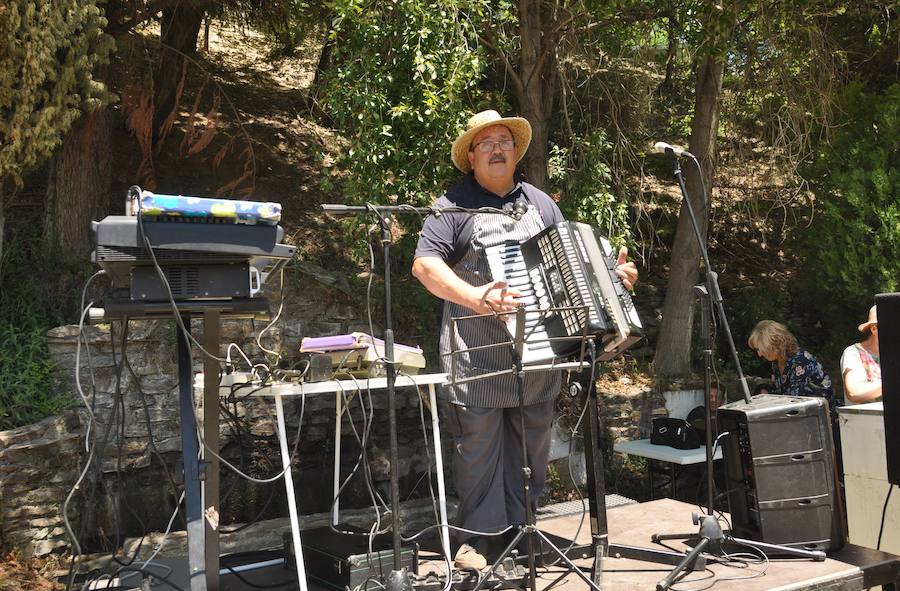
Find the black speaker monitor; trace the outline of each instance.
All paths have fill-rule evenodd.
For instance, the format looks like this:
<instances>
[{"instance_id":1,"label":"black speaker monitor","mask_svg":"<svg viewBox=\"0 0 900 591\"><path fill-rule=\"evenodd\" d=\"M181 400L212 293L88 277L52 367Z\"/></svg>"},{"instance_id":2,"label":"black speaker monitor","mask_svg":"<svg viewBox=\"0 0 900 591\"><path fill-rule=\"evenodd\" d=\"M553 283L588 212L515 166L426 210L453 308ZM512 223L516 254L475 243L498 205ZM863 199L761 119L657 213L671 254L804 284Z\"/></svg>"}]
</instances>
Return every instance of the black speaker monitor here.
<instances>
[{"instance_id":1,"label":"black speaker monitor","mask_svg":"<svg viewBox=\"0 0 900 591\"><path fill-rule=\"evenodd\" d=\"M846 532L834 458L834 451L827 402L821 398L774 395L758 395L748 403L742 400L720 407L717 412L718 428L723 437L723 453L733 536L808 550L834 551L844 544Z\"/></svg>"},{"instance_id":2,"label":"black speaker monitor","mask_svg":"<svg viewBox=\"0 0 900 591\"><path fill-rule=\"evenodd\" d=\"M875 301L877 309L879 347L882 381L884 430L885 436L888 481L892 484L900 485L900 293L876 294Z\"/></svg>"}]
</instances>

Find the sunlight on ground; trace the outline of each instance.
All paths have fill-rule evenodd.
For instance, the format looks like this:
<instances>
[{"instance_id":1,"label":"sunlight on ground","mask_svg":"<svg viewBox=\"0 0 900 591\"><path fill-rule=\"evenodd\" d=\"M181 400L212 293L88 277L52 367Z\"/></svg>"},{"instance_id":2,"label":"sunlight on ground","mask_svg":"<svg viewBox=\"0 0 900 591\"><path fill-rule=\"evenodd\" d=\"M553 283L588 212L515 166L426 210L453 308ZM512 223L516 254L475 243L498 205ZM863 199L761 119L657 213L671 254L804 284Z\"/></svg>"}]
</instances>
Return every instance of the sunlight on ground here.
<instances>
[{"instance_id":1,"label":"sunlight on ground","mask_svg":"<svg viewBox=\"0 0 900 591\"><path fill-rule=\"evenodd\" d=\"M214 22L210 27L209 36L210 57L232 71L243 74L249 78L264 78L276 83L282 90L306 90L311 86L321 48L320 43L307 41L297 51L295 56L274 58L270 56L273 46L262 34L251 29L238 27L218 22ZM201 31L200 46L203 42L203 31Z\"/></svg>"}]
</instances>

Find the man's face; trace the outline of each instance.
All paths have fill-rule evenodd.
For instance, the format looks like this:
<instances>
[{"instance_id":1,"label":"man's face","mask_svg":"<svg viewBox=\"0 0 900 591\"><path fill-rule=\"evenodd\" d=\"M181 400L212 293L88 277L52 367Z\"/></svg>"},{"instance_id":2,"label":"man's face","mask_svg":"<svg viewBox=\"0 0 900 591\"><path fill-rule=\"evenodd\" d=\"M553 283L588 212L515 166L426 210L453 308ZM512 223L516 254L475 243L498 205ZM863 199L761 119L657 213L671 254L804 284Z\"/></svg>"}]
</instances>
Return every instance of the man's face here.
<instances>
[{"instance_id":1,"label":"man's face","mask_svg":"<svg viewBox=\"0 0 900 591\"><path fill-rule=\"evenodd\" d=\"M516 165L515 156L515 149L504 151L499 143L513 140L513 136L507 127L500 125L495 125L484 129L475 136L468 152L469 161L475 173L476 178L507 179L511 184ZM492 145L492 149L488 152L484 153L480 150L482 142L486 145Z\"/></svg>"}]
</instances>

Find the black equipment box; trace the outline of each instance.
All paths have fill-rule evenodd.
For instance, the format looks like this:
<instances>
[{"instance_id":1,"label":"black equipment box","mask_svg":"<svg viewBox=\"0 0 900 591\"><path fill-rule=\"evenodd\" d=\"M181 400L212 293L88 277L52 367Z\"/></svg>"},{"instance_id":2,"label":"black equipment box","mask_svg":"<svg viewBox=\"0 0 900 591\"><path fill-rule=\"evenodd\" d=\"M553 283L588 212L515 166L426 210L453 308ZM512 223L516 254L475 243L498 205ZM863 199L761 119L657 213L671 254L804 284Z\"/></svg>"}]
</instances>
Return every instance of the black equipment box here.
<instances>
[{"instance_id":1,"label":"black equipment box","mask_svg":"<svg viewBox=\"0 0 900 591\"><path fill-rule=\"evenodd\" d=\"M201 299L224 298L248 298L252 297L250 268L248 263L166 266L160 268L166 278L173 299L178 300L197 298ZM131 299L145 301L169 301L170 295L155 268L146 266L135 266L131 274Z\"/></svg>"},{"instance_id":2,"label":"black equipment box","mask_svg":"<svg viewBox=\"0 0 900 591\"><path fill-rule=\"evenodd\" d=\"M365 582L369 579L384 582L393 569L393 552L392 537L389 533L375 535L369 554L369 536L367 531L351 526L342 525L335 528L351 533L340 533L327 526L303 531L301 537L303 559L307 578L331 588L340 590L360 588L365 589ZM417 574L418 558L418 545L401 545L401 567L411 574ZM284 534L285 564L295 568L295 561L290 532Z\"/></svg>"},{"instance_id":3,"label":"black equipment box","mask_svg":"<svg viewBox=\"0 0 900 591\"><path fill-rule=\"evenodd\" d=\"M827 402L823 398L774 395L761 395L753 398L749 404L742 400L718 408L718 428L720 433L729 432L723 439L723 455L732 524L732 535L758 541L810 550L838 550L845 542L846 532L840 488L837 484L837 471Z\"/></svg>"},{"instance_id":4,"label":"black equipment box","mask_svg":"<svg viewBox=\"0 0 900 591\"><path fill-rule=\"evenodd\" d=\"M881 357L883 404L883 413L888 482L900 486L900 393L900 331L900 293L877 294L875 298L877 310L879 348Z\"/></svg>"}]
</instances>

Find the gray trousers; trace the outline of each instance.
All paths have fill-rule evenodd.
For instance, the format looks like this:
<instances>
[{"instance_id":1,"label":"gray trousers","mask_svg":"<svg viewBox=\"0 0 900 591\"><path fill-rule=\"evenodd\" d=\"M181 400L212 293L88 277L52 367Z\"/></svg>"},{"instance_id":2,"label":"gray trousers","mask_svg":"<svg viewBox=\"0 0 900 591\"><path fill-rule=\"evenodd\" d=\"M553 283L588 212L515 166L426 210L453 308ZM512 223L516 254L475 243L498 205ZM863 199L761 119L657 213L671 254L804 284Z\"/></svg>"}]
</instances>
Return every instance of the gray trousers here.
<instances>
[{"instance_id":1,"label":"gray trousers","mask_svg":"<svg viewBox=\"0 0 900 591\"><path fill-rule=\"evenodd\" d=\"M525 507L520 412L518 407L502 408L481 408L449 404L449 431L453 438L452 462L454 483L459 500L458 526L471 530L497 532L511 525L525 524ZM551 425L554 416L555 404L553 400L524 407L525 435L528 457L527 465L531 468L530 493L533 507L544 488L549 454ZM456 539L461 543L475 535L466 532L456 532Z\"/></svg>"}]
</instances>

